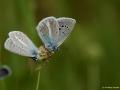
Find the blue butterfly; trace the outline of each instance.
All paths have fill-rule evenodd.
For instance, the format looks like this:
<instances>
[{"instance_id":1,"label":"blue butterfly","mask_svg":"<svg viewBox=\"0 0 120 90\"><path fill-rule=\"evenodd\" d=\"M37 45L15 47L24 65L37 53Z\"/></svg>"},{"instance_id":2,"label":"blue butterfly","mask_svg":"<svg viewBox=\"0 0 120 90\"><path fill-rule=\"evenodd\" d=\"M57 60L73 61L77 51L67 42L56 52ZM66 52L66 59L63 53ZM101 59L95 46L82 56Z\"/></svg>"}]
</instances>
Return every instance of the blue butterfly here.
<instances>
[{"instance_id":1,"label":"blue butterfly","mask_svg":"<svg viewBox=\"0 0 120 90\"><path fill-rule=\"evenodd\" d=\"M48 17L46 18L41 21L40 22L37 27L37 29L38 33L44 44L46 48L50 50L50 51L54 51L58 50L58 48L68 36L73 29L74 26L76 22L75 19L70 18L66 18L62 17L63 18L57 18L57 19L54 17Z\"/></svg>"},{"instance_id":2,"label":"blue butterfly","mask_svg":"<svg viewBox=\"0 0 120 90\"><path fill-rule=\"evenodd\" d=\"M36 28L39 36L40 36L41 39L43 43L43 45L39 47L41 48L37 48L33 43L23 32L17 31L13 31L9 33L9 37L5 42L4 47L8 50L12 52L23 56L32 57L32 59L37 61L38 60L46 59L52 55L53 53L59 49L59 47L69 35L73 29L76 22L75 19L63 17L62 18L48 17L40 21Z\"/></svg>"}]
</instances>

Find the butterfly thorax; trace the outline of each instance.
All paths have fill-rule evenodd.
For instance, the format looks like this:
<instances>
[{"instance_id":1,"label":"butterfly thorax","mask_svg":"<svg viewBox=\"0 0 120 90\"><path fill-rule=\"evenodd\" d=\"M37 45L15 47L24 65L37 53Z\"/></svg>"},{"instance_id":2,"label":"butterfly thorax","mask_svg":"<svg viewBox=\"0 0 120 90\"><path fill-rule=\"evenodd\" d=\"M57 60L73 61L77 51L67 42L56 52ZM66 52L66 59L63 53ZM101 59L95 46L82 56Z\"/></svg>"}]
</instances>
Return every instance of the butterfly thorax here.
<instances>
[{"instance_id":1,"label":"butterfly thorax","mask_svg":"<svg viewBox=\"0 0 120 90\"><path fill-rule=\"evenodd\" d=\"M39 57L40 60L47 59L54 53L51 53L46 47L45 49L45 45L44 47L43 45L39 47L39 51L40 59Z\"/></svg>"}]
</instances>

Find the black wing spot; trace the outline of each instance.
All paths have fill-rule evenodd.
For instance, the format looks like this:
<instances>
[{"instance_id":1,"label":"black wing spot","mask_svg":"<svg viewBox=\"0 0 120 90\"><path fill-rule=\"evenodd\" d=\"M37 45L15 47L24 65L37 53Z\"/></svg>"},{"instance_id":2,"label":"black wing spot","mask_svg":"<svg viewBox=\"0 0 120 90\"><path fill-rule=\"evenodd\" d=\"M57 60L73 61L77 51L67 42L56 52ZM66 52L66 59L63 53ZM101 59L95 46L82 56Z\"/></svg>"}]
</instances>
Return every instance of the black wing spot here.
<instances>
[{"instance_id":1,"label":"black wing spot","mask_svg":"<svg viewBox=\"0 0 120 90\"><path fill-rule=\"evenodd\" d=\"M58 29L61 30L61 28Z\"/></svg>"}]
</instances>

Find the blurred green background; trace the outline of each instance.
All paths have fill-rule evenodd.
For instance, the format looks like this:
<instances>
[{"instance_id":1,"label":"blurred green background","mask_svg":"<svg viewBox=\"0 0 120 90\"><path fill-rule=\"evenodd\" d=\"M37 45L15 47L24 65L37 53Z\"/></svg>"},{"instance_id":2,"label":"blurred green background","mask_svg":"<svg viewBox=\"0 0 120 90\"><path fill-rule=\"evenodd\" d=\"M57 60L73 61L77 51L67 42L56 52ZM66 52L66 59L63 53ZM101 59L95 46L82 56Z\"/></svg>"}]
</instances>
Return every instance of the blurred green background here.
<instances>
[{"instance_id":1,"label":"blurred green background","mask_svg":"<svg viewBox=\"0 0 120 90\"><path fill-rule=\"evenodd\" d=\"M0 65L7 65L11 67L12 71L12 75L4 80L0 80L0 90L35 90L36 83L37 77L37 73L35 70L36 65L31 59L24 57L11 53L4 49L4 42L8 36L8 32L16 30L24 32L34 43L38 46L42 45L41 41L37 33L35 28L38 23L41 19L49 16L62 17L70 17L76 19L77 22L73 31L67 40L60 46L60 51L54 54L50 59L50 61L41 71L40 85L39 90L109 90L102 88L106 86L116 87L120 87L120 0L0 0Z\"/></svg>"}]
</instances>

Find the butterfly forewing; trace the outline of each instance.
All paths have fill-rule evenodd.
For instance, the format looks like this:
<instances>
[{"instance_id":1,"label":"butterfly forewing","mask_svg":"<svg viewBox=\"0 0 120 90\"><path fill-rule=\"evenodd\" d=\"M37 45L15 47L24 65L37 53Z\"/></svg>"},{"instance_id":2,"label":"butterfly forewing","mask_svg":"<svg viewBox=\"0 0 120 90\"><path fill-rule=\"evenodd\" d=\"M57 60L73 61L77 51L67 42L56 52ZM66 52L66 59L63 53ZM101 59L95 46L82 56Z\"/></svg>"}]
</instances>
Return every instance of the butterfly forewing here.
<instances>
[{"instance_id":1,"label":"butterfly forewing","mask_svg":"<svg viewBox=\"0 0 120 90\"><path fill-rule=\"evenodd\" d=\"M5 42L4 47L8 50L12 52L23 56L32 57L34 55L32 53L27 50L23 48L19 47L19 45L17 45L14 43L13 42L9 37Z\"/></svg>"},{"instance_id":2,"label":"butterfly forewing","mask_svg":"<svg viewBox=\"0 0 120 90\"><path fill-rule=\"evenodd\" d=\"M13 31L9 33L9 38L6 40L4 45L6 49L12 52L23 56L34 57L38 57L39 53L39 50L38 49L27 36L23 33L19 31Z\"/></svg>"},{"instance_id":3,"label":"butterfly forewing","mask_svg":"<svg viewBox=\"0 0 120 90\"><path fill-rule=\"evenodd\" d=\"M40 21L36 28L39 36L44 44L49 44L50 43L49 30L48 25L47 27L46 23L44 19L41 21Z\"/></svg>"},{"instance_id":4,"label":"butterfly forewing","mask_svg":"<svg viewBox=\"0 0 120 90\"><path fill-rule=\"evenodd\" d=\"M59 35L59 26L57 22L56 18L52 17L48 17L46 18L41 21L40 22L37 27L37 30L39 35L46 47L46 48L51 49L49 48L47 47L50 46L51 48L53 48L51 47L56 45L57 47L57 43Z\"/></svg>"},{"instance_id":5,"label":"butterfly forewing","mask_svg":"<svg viewBox=\"0 0 120 90\"><path fill-rule=\"evenodd\" d=\"M57 21L59 25L59 31L58 44L58 48L60 46L69 35L73 29L74 26L76 22L75 19L70 18L66 18L62 17L64 18L58 18Z\"/></svg>"},{"instance_id":6,"label":"butterfly forewing","mask_svg":"<svg viewBox=\"0 0 120 90\"><path fill-rule=\"evenodd\" d=\"M9 33L9 36L11 39L18 47L23 48L27 50L32 49L37 50L36 46L32 43L32 42L23 32L17 31L13 31Z\"/></svg>"},{"instance_id":7,"label":"butterfly forewing","mask_svg":"<svg viewBox=\"0 0 120 90\"><path fill-rule=\"evenodd\" d=\"M47 25L49 29L49 36L51 40L52 43L57 43L59 34L59 26L57 22L56 18L52 17L47 17L49 18L45 18L47 19L45 20Z\"/></svg>"}]
</instances>

